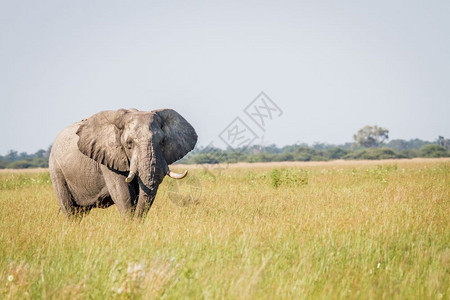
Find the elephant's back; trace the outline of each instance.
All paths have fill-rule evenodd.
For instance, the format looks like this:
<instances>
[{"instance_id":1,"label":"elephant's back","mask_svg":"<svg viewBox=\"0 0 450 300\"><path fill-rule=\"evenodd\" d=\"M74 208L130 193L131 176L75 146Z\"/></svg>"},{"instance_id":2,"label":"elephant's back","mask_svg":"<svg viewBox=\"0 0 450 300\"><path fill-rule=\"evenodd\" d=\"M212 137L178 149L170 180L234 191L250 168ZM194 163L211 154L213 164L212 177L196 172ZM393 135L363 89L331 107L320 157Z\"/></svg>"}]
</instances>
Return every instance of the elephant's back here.
<instances>
[{"instance_id":1,"label":"elephant's back","mask_svg":"<svg viewBox=\"0 0 450 300\"><path fill-rule=\"evenodd\" d=\"M51 156L56 157L69 151L73 151L74 147L78 150L77 146L78 138L76 133L80 125L80 121L67 127L58 133L53 144L51 152Z\"/></svg>"},{"instance_id":2,"label":"elephant's back","mask_svg":"<svg viewBox=\"0 0 450 300\"><path fill-rule=\"evenodd\" d=\"M94 162L80 152L77 145L79 137L76 133L81 123L82 122L78 122L67 127L60 132L55 139L52 148L49 159L50 168L51 170L53 165L63 169L68 168L73 168L72 164L75 162L81 163L82 162L90 163Z\"/></svg>"}]
</instances>

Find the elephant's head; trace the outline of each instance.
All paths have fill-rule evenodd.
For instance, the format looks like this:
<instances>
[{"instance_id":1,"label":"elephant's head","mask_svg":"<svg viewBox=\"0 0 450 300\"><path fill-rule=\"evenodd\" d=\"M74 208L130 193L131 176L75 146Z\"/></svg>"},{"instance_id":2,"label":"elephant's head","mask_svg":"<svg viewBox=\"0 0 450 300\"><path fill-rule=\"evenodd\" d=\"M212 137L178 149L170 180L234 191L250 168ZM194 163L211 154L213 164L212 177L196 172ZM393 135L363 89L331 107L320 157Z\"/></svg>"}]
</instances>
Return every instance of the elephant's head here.
<instances>
[{"instance_id":1,"label":"elephant's head","mask_svg":"<svg viewBox=\"0 0 450 300\"><path fill-rule=\"evenodd\" d=\"M79 136L78 147L81 152L92 159L112 169L127 174L126 182L131 183L134 179L138 180L140 188L140 198L138 203L143 202L141 197L146 197L145 202L152 204L158 187L166 174L177 179L185 176L187 171L182 174L172 173L167 166L181 158L194 148L197 141L197 135L193 127L180 115L172 109L163 109L146 112L133 109L128 110L122 109L115 111L105 111L98 113L83 121L76 134Z\"/></svg>"}]
</instances>

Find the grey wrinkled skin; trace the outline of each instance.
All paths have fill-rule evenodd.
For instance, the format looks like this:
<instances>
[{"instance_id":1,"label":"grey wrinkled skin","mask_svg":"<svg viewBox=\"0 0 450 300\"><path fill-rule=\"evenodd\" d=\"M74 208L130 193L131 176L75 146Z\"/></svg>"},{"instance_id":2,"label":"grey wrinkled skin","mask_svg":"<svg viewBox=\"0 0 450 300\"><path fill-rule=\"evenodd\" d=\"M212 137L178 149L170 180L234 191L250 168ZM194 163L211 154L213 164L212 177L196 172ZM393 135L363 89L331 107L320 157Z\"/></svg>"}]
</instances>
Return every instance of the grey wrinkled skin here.
<instances>
[{"instance_id":1,"label":"grey wrinkled skin","mask_svg":"<svg viewBox=\"0 0 450 300\"><path fill-rule=\"evenodd\" d=\"M59 133L54 142L49 161L49 168L53 186L60 205L61 211L68 217L81 216L87 213L94 207L104 208L116 204L122 216L144 217L152 205L159 186L169 169L168 165L181 158L194 148L197 141L197 135L194 129L183 117L173 110L169 109L156 110L149 112L132 109L127 110L122 109L115 111L106 111L100 112L82 121L69 126ZM125 180L133 169L136 175L129 184Z\"/></svg>"}]
</instances>

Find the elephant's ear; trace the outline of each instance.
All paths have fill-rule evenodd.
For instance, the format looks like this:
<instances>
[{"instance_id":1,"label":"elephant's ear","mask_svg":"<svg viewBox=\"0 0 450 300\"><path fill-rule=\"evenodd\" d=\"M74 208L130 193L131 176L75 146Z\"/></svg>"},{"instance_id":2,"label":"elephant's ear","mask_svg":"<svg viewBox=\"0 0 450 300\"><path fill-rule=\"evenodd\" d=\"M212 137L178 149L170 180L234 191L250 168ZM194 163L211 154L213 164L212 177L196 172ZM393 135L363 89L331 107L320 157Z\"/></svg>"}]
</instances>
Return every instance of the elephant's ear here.
<instances>
[{"instance_id":1,"label":"elephant's ear","mask_svg":"<svg viewBox=\"0 0 450 300\"><path fill-rule=\"evenodd\" d=\"M81 152L95 161L113 169L124 172L129 170L129 166L128 159L120 141L121 131L117 124L120 124L120 121L127 112L126 110L119 110L117 111L104 111L96 114L82 121L80 126L76 133L79 137L78 143L78 147Z\"/></svg>"},{"instance_id":2,"label":"elephant's ear","mask_svg":"<svg viewBox=\"0 0 450 300\"><path fill-rule=\"evenodd\" d=\"M180 159L193 149L197 141L197 135L194 129L182 116L172 109L162 109L153 111L155 113L161 118L161 127L164 133L164 137L163 154L167 163L170 164Z\"/></svg>"}]
</instances>

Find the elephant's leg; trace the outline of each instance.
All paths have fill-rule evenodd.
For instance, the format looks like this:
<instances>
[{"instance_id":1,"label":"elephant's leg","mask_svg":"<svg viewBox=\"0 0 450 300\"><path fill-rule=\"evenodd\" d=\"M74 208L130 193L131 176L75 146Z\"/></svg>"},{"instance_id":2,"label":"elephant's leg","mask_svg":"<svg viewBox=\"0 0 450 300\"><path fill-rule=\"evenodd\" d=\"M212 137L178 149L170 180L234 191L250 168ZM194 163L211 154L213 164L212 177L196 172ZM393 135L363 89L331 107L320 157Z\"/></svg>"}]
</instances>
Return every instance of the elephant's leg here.
<instances>
[{"instance_id":1,"label":"elephant's leg","mask_svg":"<svg viewBox=\"0 0 450 300\"><path fill-rule=\"evenodd\" d=\"M135 190L133 182L129 184L124 181L126 177L122 174L112 171L106 167L102 165L101 167L105 182L111 198L118 208L121 215L125 217L126 216L133 216L136 205L137 194Z\"/></svg>"},{"instance_id":2,"label":"elephant's leg","mask_svg":"<svg viewBox=\"0 0 450 300\"><path fill-rule=\"evenodd\" d=\"M63 175L60 171L56 171L51 173L51 177L53 186L60 206L61 211L68 217L77 215L81 212L79 208L75 205L72 196Z\"/></svg>"}]
</instances>

